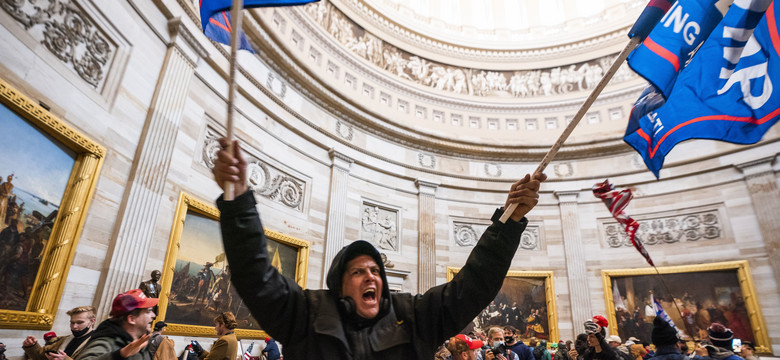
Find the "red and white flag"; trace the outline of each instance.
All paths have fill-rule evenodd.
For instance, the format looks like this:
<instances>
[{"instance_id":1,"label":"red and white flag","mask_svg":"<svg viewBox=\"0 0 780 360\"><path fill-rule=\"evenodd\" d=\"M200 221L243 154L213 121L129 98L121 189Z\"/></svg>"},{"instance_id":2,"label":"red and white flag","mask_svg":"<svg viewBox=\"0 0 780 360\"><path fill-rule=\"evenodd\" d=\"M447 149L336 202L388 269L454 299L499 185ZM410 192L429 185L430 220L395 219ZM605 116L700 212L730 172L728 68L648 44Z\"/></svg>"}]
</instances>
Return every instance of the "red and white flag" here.
<instances>
[{"instance_id":1,"label":"red and white flag","mask_svg":"<svg viewBox=\"0 0 780 360\"><path fill-rule=\"evenodd\" d=\"M632 244L641 254L651 266L655 266L649 254L646 250L641 242L637 240L635 236L639 226L638 222L627 215L624 211L633 196L629 189L618 191L606 180L604 182L595 184L592 190L594 195L602 200L608 208L614 218L621 224L625 226L625 230Z\"/></svg>"}]
</instances>

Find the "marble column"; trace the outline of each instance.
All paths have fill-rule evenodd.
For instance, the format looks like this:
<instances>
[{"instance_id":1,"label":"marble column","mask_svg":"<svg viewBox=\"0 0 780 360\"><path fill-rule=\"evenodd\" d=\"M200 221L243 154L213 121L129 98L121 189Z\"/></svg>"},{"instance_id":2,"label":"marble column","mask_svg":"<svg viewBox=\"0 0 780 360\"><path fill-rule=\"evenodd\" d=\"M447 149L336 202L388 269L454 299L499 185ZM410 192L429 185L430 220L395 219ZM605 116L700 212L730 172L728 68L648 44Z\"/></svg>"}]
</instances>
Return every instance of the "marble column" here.
<instances>
[{"instance_id":1,"label":"marble column","mask_svg":"<svg viewBox=\"0 0 780 360\"><path fill-rule=\"evenodd\" d=\"M780 255L780 213L780 190L777 185L777 180L772 167L776 156L769 157L735 165L745 176L744 180L751 198L751 202L758 221L760 230L766 249L767 254L769 259L778 259ZM780 279L780 261L770 261L776 279Z\"/></svg>"},{"instance_id":2,"label":"marble column","mask_svg":"<svg viewBox=\"0 0 780 360\"><path fill-rule=\"evenodd\" d=\"M179 18L169 20L170 40L165 58L147 116L146 123L139 142L125 192L124 200L119 212L118 228L110 242L109 256L104 266L102 287L98 286L98 293L95 302L98 306L98 315L100 319L108 317L113 299L118 293L137 288L142 279L153 237L154 229L164 190L171 159L182 118L185 103L195 68L200 58L207 56L205 49L201 47Z\"/></svg>"},{"instance_id":3,"label":"marble column","mask_svg":"<svg viewBox=\"0 0 780 360\"><path fill-rule=\"evenodd\" d=\"M418 292L422 293L435 286L436 278L435 255L435 196L436 190L439 184L418 179L414 182L418 188L418 197L419 201L418 216Z\"/></svg>"},{"instance_id":4,"label":"marble column","mask_svg":"<svg viewBox=\"0 0 780 360\"><path fill-rule=\"evenodd\" d=\"M579 191L558 191L554 193L558 197L560 211L564 250L566 261L566 270L568 281L574 335L584 332L583 322L592 317L588 279L580 229L578 205L577 200Z\"/></svg>"},{"instance_id":5,"label":"marble column","mask_svg":"<svg viewBox=\"0 0 780 360\"><path fill-rule=\"evenodd\" d=\"M332 162L329 195L324 257L322 275L322 281L323 287L326 283L326 278L333 259L338 252L345 244L345 222L347 207L347 201L349 177L350 168L353 160L331 148L328 153Z\"/></svg>"}]
</instances>

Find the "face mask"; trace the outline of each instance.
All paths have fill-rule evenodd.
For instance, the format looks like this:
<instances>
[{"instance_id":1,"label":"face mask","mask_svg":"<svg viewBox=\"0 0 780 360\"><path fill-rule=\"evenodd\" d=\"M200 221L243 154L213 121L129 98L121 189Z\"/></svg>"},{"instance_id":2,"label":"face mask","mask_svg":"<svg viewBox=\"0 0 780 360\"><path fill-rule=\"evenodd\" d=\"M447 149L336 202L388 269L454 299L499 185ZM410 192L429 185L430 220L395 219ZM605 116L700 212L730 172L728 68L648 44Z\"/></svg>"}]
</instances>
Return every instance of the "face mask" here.
<instances>
[{"instance_id":1,"label":"face mask","mask_svg":"<svg viewBox=\"0 0 780 360\"><path fill-rule=\"evenodd\" d=\"M513 337L511 336L506 336L505 338L505 342L511 342L513 341Z\"/></svg>"},{"instance_id":2,"label":"face mask","mask_svg":"<svg viewBox=\"0 0 780 360\"><path fill-rule=\"evenodd\" d=\"M504 344L504 342L502 341L495 341L494 340L493 345L494 348Z\"/></svg>"},{"instance_id":3,"label":"face mask","mask_svg":"<svg viewBox=\"0 0 780 360\"><path fill-rule=\"evenodd\" d=\"M72 332L73 336L77 338L82 336L88 333L88 332L92 329L88 326L83 329L79 331L75 331L73 329Z\"/></svg>"}]
</instances>

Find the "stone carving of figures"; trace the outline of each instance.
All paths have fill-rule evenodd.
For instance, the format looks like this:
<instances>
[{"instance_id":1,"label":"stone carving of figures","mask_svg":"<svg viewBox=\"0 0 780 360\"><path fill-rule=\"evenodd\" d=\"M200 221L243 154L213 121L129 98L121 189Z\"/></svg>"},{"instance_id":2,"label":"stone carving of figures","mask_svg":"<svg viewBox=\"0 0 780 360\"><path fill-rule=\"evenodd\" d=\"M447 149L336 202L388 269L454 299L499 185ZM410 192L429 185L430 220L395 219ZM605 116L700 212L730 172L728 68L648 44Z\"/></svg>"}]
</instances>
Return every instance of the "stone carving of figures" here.
<instances>
[{"instance_id":1,"label":"stone carving of figures","mask_svg":"<svg viewBox=\"0 0 780 360\"><path fill-rule=\"evenodd\" d=\"M572 72L575 72L575 65L571 65L568 69L565 68L561 69L560 75L561 81L557 88L557 92L561 94L567 93L572 90L572 84L569 82L572 82Z\"/></svg>"},{"instance_id":2,"label":"stone carving of figures","mask_svg":"<svg viewBox=\"0 0 780 360\"><path fill-rule=\"evenodd\" d=\"M426 78L430 69L431 64L424 59L422 59L416 56L411 56L406 66L411 70L412 78L419 82L423 82Z\"/></svg>"},{"instance_id":3,"label":"stone carving of figures","mask_svg":"<svg viewBox=\"0 0 780 360\"><path fill-rule=\"evenodd\" d=\"M366 57L368 60L376 65L381 66L383 65L382 48L382 41L367 33L363 36L368 39L366 46Z\"/></svg>"},{"instance_id":4,"label":"stone carving of figures","mask_svg":"<svg viewBox=\"0 0 780 360\"><path fill-rule=\"evenodd\" d=\"M488 83L488 89L495 91L504 91L506 88L506 82L507 84L506 78L503 73L495 72L487 72L486 78Z\"/></svg>"},{"instance_id":5,"label":"stone carving of figures","mask_svg":"<svg viewBox=\"0 0 780 360\"><path fill-rule=\"evenodd\" d=\"M327 21L329 12L331 12L328 2L324 1L324 0L317 3L316 8L316 20L321 26L326 27L327 25Z\"/></svg>"},{"instance_id":6,"label":"stone carving of figures","mask_svg":"<svg viewBox=\"0 0 780 360\"><path fill-rule=\"evenodd\" d=\"M431 74L427 77L423 83L430 86L435 86L438 82L439 78L443 77L446 73L446 69L444 67L440 66L434 66L432 69Z\"/></svg>"},{"instance_id":7,"label":"stone carving of figures","mask_svg":"<svg viewBox=\"0 0 780 360\"><path fill-rule=\"evenodd\" d=\"M534 96L538 95L540 91L540 73L541 72L538 70L527 72L528 77L527 80L527 86L531 95Z\"/></svg>"},{"instance_id":8,"label":"stone carving of figures","mask_svg":"<svg viewBox=\"0 0 780 360\"><path fill-rule=\"evenodd\" d=\"M384 60L384 70L392 71L394 70L396 61L400 58L400 56L397 52L388 50L389 49L385 49L383 54Z\"/></svg>"},{"instance_id":9,"label":"stone carving of figures","mask_svg":"<svg viewBox=\"0 0 780 360\"><path fill-rule=\"evenodd\" d=\"M542 93L545 95L551 95L552 93L552 83L549 72L542 72L540 78L540 82Z\"/></svg>"},{"instance_id":10,"label":"stone carving of figures","mask_svg":"<svg viewBox=\"0 0 780 360\"><path fill-rule=\"evenodd\" d=\"M362 219L362 224L363 230L371 237L370 241L383 249L396 251L397 247L396 244L397 234L395 222L388 213L381 221L379 218L380 216L378 207L366 207L363 212Z\"/></svg>"},{"instance_id":11,"label":"stone carving of figures","mask_svg":"<svg viewBox=\"0 0 780 360\"><path fill-rule=\"evenodd\" d=\"M462 69L458 68L453 73L454 84L452 90L456 93L463 93L467 91L466 84L466 79L467 79L466 75Z\"/></svg>"},{"instance_id":12,"label":"stone carving of figures","mask_svg":"<svg viewBox=\"0 0 780 360\"><path fill-rule=\"evenodd\" d=\"M439 90L451 90L452 86L451 85L453 76L452 75L452 70L448 68L447 68L441 75L438 79L434 87Z\"/></svg>"},{"instance_id":13,"label":"stone carving of figures","mask_svg":"<svg viewBox=\"0 0 780 360\"><path fill-rule=\"evenodd\" d=\"M351 39L345 46L359 56L367 59L367 46L365 41L365 37L362 37L358 39Z\"/></svg>"},{"instance_id":14,"label":"stone carving of figures","mask_svg":"<svg viewBox=\"0 0 780 360\"><path fill-rule=\"evenodd\" d=\"M593 64L588 67L585 73L585 81L587 89L591 89L595 87L601 78L603 74L603 69L598 64Z\"/></svg>"},{"instance_id":15,"label":"stone carving of figures","mask_svg":"<svg viewBox=\"0 0 780 360\"><path fill-rule=\"evenodd\" d=\"M551 91L552 93L556 93L559 91L557 91L560 85L565 81L565 77L562 77L561 72L562 74L562 69L559 67L555 67L557 68L553 68L550 72L550 80L552 87Z\"/></svg>"},{"instance_id":16,"label":"stone carving of figures","mask_svg":"<svg viewBox=\"0 0 780 360\"><path fill-rule=\"evenodd\" d=\"M524 97L528 95L528 90L526 84L525 76L521 76L519 72L515 72L513 76L510 78L509 85L510 91L513 96L518 97Z\"/></svg>"},{"instance_id":17,"label":"stone carving of figures","mask_svg":"<svg viewBox=\"0 0 780 360\"><path fill-rule=\"evenodd\" d=\"M483 96L486 94L489 89L488 82L485 71L480 71L480 73L476 75L472 76L472 84L474 88L474 95Z\"/></svg>"},{"instance_id":18,"label":"stone carving of figures","mask_svg":"<svg viewBox=\"0 0 780 360\"><path fill-rule=\"evenodd\" d=\"M396 60L394 66L394 71L397 76L410 80L412 80L410 76L405 72L408 61L399 55Z\"/></svg>"},{"instance_id":19,"label":"stone carving of figures","mask_svg":"<svg viewBox=\"0 0 780 360\"><path fill-rule=\"evenodd\" d=\"M576 72L572 71L574 66L573 64L570 70L570 74L571 80L569 81L573 84L577 84L577 90L584 90L585 88L583 85L583 83L585 76L584 74L588 71L589 63L584 63Z\"/></svg>"}]
</instances>

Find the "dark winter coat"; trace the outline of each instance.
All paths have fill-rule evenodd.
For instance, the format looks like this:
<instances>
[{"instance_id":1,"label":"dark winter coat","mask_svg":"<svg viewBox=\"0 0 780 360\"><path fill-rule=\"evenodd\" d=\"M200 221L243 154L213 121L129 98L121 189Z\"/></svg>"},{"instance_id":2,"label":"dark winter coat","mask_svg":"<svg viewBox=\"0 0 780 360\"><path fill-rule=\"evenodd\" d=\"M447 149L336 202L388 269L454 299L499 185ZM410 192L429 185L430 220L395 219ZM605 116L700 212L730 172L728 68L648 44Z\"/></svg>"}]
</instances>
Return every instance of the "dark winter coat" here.
<instances>
[{"instance_id":1,"label":"dark winter coat","mask_svg":"<svg viewBox=\"0 0 780 360\"><path fill-rule=\"evenodd\" d=\"M391 299L376 318L362 321L340 309L338 295L344 266L343 249L333 260L327 279L330 290L304 290L294 281L283 276L272 265L267 250L267 241L256 208L254 197L250 190L230 202L218 200L224 246L232 272L231 280L253 316L267 333L284 345L283 355L286 360L338 359L342 360L389 359L432 359L437 347L464 328L484 308L494 299L500 289L527 222L525 218L518 222L508 220L505 225L498 221L502 211L495 211L493 221L471 253L466 264L450 282L434 287L422 294L396 293L390 294L383 263L378 261L383 282L382 299Z\"/></svg>"},{"instance_id":2,"label":"dark winter coat","mask_svg":"<svg viewBox=\"0 0 780 360\"><path fill-rule=\"evenodd\" d=\"M133 341L133 338L119 325L109 320L105 320L97 327L89 341L74 360L119 360L124 359L119 355L120 350ZM152 360L154 354L144 348L136 354L126 359L129 360Z\"/></svg>"}]
</instances>

